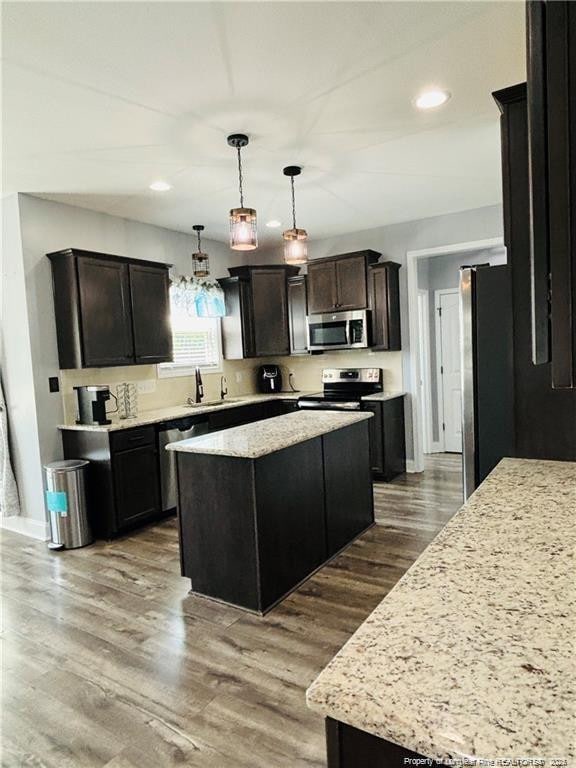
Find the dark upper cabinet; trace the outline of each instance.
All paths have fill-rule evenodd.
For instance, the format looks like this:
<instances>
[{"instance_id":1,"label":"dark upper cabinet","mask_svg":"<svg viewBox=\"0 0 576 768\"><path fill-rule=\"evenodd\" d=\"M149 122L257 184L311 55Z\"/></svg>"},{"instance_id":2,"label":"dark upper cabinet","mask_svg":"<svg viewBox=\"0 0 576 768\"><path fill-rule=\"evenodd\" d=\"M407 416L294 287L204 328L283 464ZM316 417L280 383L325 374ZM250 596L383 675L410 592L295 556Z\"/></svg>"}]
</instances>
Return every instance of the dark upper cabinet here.
<instances>
[{"instance_id":1,"label":"dark upper cabinet","mask_svg":"<svg viewBox=\"0 0 576 768\"><path fill-rule=\"evenodd\" d=\"M399 270L401 265L391 261L371 265L369 272L369 292L372 328L372 347L381 350L396 351L401 350L400 302L399 281Z\"/></svg>"},{"instance_id":2,"label":"dark upper cabinet","mask_svg":"<svg viewBox=\"0 0 576 768\"><path fill-rule=\"evenodd\" d=\"M307 281L306 276L302 275L288 278L288 298L289 320L290 346L290 354L294 355L301 354L306 354L308 350L307 327Z\"/></svg>"},{"instance_id":3,"label":"dark upper cabinet","mask_svg":"<svg viewBox=\"0 0 576 768\"><path fill-rule=\"evenodd\" d=\"M172 361L172 335L170 323L169 288L169 277L167 269L135 263L129 265L130 289L134 337L135 363L158 363Z\"/></svg>"},{"instance_id":4,"label":"dark upper cabinet","mask_svg":"<svg viewBox=\"0 0 576 768\"><path fill-rule=\"evenodd\" d=\"M172 336L169 317L168 284L168 272L170 265L132 260L120 257L75 249L69 249L49 254L52 266L54 301L60 369L117 366L146 363L167 362L172 359Z\"/></svg>"},{"instance_id":5,"label":"dark upper cabinet","mask_svg":"<svg viewBox=\"0 0 576 768\"><path fill-rule=\"evenodd\" d=\"M528 58L527 62L528 84L527 102L530 163L530 210L532 358L535 364L551 363L551 380L555 388L574 388L576 384L576 76L576 3L559 0L530 0L527 5Z\"/></svg>"},{"instance_id":6,"label":"dark upper cabinet","mask_svg":"<svg viewBox=\"0 0 576 768\"><path fill-rule=\"evenodd\" d=\"M552 363L534 365L532 359L530 242L531 234L527 97L526 85L523 83L494 93L494 97L501 111L504 236L512 278L513 348L514 379L513 383L515 438L515 455L522 458L576 460L576 438L574 428L576 421L576 393L573 389L552 387Z\"/></svg>"},{"instance_id":7,"label":"dark upper cabinet","mask_svg":"<svg viewBox=\"0 0 576 768\"><path fill-rule=\"evenodd\" d=\"M308 310L310 314L325 313L335 311L345 311L357 309L365 309L368 305L368 267L377 261L381 254L371 250L352 252L310 262L308 266Z\"/></svg>"},{"instance_id":8,"label":"dark upper cabinet","mask_svg":"<svg viewBox=\"0 0 576 768\"><path fill-rule=\"evenodd\" d=\"M229 269L231 277L218 280L225 293L226 305L226 317L222 319L223 342L223 351L225 359L236 359L277 355L289 355L290 345L287 279L299 273L299 268L286 265L271 265L269 266L237 267Z\"/></svg>"},{"instance_id":9,"label":"dark upper cabinet","mask_svg":"<svg viewBox=\"0 0 576 768\"><path fill-rule=\"evenodd\" d=\"M78 366L66 366L61 363L61 367L93 367L126 365L134 361L132 326L130 308L128 266L124 263L94 258L79 257L77 261L80 330L82 341L82 363Z\"/></svg>"}]
</instances>

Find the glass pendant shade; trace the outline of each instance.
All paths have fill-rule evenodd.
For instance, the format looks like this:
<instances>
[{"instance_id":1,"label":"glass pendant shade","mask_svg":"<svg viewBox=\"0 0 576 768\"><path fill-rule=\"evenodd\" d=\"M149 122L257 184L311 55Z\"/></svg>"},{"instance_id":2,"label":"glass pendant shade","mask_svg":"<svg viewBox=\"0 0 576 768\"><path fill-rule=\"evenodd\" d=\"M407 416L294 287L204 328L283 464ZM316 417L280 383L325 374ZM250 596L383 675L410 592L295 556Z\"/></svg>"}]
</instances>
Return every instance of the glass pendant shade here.
<instances>
[{"instance_id":1,"label":"glass pendant shade","mask_svg":"<svg viewBox=\"0 0 576 768\"><path fill-rule=\"evenodd\" d=\"M200 278L208 277L210 273L209 258L207 254L200 252L192 253L192 261L193 277Z\"/></svg>"},{"instance_id":2,"label":"glass pendant shade","mask_svg":"<svg viewBox=\"0 0 576 768\"><path fill-rule=\"evenodd\" d=\"M209 258L206 253L202 252L201 245L201 233L204 229L204 225L194 225L193 228L197 235L198 247L198 251L192 254L192 264L193 276L196 278L204 278L208 277L210 273Z\"/></svg>"},{"instance_id":3,"label":"glass pendant shade","mask_svg":"<svg viewBox=\"0 0 576 768\"><path fill-rule=\"evenodd\" d=\"M284 244L284 259L285 263L295 265L303 264L307 263L307 232L303 229L294 228L283 232Z\"/></svg>"},{"instance_id":4,"label":"glass pendant shade","mask_svg":"<svg viewBox=\"0 0 576 768\"><path fill-rule=\"evenodd\" d=\"M257 217L255 209L242 207L230 209L230 246L233 250L244 251L249 251L254 250L258 247L257 232Z\"/></svg>"}]
</instances>

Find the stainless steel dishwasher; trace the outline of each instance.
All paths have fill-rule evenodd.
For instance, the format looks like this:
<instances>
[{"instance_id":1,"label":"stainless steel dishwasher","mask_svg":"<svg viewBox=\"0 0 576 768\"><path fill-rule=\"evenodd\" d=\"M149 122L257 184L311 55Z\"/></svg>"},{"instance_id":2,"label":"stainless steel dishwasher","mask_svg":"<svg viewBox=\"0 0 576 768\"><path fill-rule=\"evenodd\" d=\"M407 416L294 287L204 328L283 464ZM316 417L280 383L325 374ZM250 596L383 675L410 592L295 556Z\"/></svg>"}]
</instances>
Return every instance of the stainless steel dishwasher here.
<instances>
[{"instance_id":1,"label":"stainless steel dishwasher","mask_svg":"<svg viewBox=\"0 0 576 768\"><path fill-rule=\"evenodd\" d=\"M165 449L167 444L207 434L210 430L208 419L199 420L196 416L174 420L163 424L159 428L158 440L160 459L160 470L162 511L168 511L176 508L178 503L178 492L176 462L176 454Z\"/></svg>"}]
</instances>

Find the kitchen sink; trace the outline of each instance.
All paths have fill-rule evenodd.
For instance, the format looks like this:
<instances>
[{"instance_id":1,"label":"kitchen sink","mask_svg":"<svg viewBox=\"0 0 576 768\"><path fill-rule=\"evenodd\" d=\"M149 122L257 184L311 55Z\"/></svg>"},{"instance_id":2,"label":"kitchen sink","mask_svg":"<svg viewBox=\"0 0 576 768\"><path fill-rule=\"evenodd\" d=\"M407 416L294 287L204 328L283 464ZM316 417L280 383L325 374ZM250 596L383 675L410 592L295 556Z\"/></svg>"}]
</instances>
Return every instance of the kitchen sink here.
<instances>
[{"instance_id":1,"label":"kitchen sink","mask_svg":"<svg viewBox=\"0 0 576 768\"><path fill-rule=\"evenodd\" d=\"M185 405L192 408L209 407L214 407L244 402L242 399L226 398L227 399L222 399L210 401L205 401L198 403L188 401Z\"/></svg>"}]
</instances>

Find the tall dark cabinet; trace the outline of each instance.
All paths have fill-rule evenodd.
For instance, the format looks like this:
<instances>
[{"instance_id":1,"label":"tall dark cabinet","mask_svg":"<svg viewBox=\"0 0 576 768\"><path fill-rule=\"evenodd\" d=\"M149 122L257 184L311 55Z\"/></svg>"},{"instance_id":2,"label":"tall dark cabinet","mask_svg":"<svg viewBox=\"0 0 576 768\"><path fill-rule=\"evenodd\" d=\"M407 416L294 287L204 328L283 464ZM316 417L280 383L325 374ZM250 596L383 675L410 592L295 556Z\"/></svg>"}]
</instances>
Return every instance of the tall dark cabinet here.
<instances>
[{"instance_id":1,"label":"tall dark cabinet","mask_svg":"<svg viewBox=\"0 0 576 768\"><path fill-rule=\"evenodd\" d=\"M576 3L562 0L529 0L527 7L528 130L530 158L530 188L531 226L530 230L532 311L532 356L535 364L551 364L551 381L555 388L576 387Z\"/></svg>"},{"instance_id":2,"label":"tall dark cabinet","mask_svg":"<svg viewBox=\"0 0 576 768\"><path fill-rule=\"evenodd\" d=\"M504 237L512 273L514 358L514 410L516 455L520 457L568 460L576 460L576 391L569 389L554 389L552 385L552 363L534 365L532 358L532 344L531 321L532 314L530 257L531 251L529 162L526 83L495 92L494 97L501 111L504 224Z\"/></svg>"},{"instance_id":3,"label":"tall dark cabinet","mask_svg":"<svg viewBox=\"0 0 576 768\"><path fill-rule=\"evenodd\" d=\"M298 274L300 268L287 265L229 267L230 277L218 280L224 291L226 303L226 315L222 320L224 358L229 359L236 359L290 354L290 339L288 305L288 278Z\"/></svg>"},{"instance_id":4,"label":"tall dark cabinet","mask_svg":"<svg viewBox=\"0 0 576 768\"><path fill-rule=\"evenodd\" d=\"M369 270L369 302L372 313L372 348L384 351L399 351L401 347L399 272L401 264L390 261L373 264Z\"/></svg>"},{"instance_id":5,"label":"tall dark cabinet","mask_svg":"<svg viewBox=\"0 0 576 768\"><path fill-rule=\"evenodd\" d=\"M169 291L169 265L126 258L76 249L68 249L48 254L51 261L59 361L60 369L120 366L136 364L170 362L172 358L172 336L170 324Z\"/></svg>"}]
</instances>

